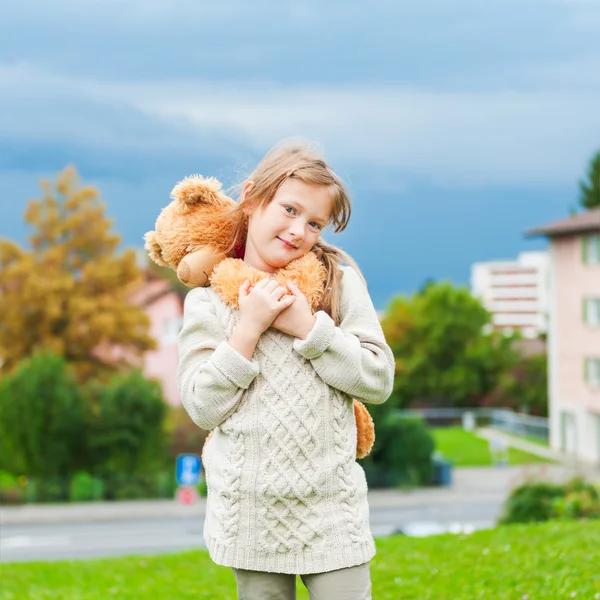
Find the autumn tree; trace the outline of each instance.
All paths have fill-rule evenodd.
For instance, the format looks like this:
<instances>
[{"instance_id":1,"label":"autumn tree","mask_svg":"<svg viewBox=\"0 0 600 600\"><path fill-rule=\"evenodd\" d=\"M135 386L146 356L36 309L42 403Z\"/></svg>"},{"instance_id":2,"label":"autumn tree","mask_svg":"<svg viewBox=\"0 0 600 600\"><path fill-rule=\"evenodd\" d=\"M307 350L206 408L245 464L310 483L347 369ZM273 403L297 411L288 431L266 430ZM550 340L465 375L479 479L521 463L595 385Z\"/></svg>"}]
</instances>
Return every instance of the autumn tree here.
<instances>
[{"instance_id":1,"label":"autumn tree","mask_svg":"<svg viewBox=\"0 0 600 600\"><path fill-rule=\"evenodd\" d=\"M580 190L580 202L581 206L587 209L598 207L600 207L600 151L598 151L590 161L587 173L587 178L579 182Z\"/></svg>"},{"instance_id":2,"label":"autumn tree","mask_svg":"<svg viewBox=\"0 0 600 600\"><path fill-rule=\"evenodd\" d=\"M143 353L155 345L148 334L149 320L141 308L130 301L131 290L139 283L141 275L133 249L119 252L120 237L111 231L112 223L105 215L105 207L96 188L81 184L75 169L70 166L58 175L54 184L46 180L41 182L43 198L30 201L25 213L25 220L34 230L29 239L31 248L24 249L12 240L0 240L0 373L11 372L22 359L32 356L37 350L49 350L65 358L74 368L81 381L96 377L102 377L129 365L138 364Z\"/></svg>"}]
</instances>

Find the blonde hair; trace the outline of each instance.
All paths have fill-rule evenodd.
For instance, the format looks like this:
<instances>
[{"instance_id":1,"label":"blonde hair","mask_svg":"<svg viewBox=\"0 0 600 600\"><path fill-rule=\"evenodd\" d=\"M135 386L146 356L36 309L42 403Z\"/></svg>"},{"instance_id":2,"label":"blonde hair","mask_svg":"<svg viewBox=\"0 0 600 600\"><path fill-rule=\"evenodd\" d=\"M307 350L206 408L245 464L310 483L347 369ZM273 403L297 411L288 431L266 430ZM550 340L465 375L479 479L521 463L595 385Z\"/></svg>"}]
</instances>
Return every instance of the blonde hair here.
<instances>
[{"instance_id":1,"label":"blonde hair","mask_svg":"<svg viewBox=\"0 0 600 600\"><path fill-rule=\"evenodd\" d=\"M322 156L307 142L292 141L286 140L278 144L269 151L246 180L252 183L242 195L233 213L237 217L230 246L225 253L232 254L245 243L248 225L248 210L252 211L264 207L272 200L280 186L288 179L296 179L308 184L327 186L333 199L333 211L328 225L333 227L334 232L341 232L347 227L351 214L351 200L341 180L328 165ZM319 239L312 249L325 266L327 274L325 289L319 309L327 312L338 325L340 321L340 284L342 272L340 266L344 263L352 267L363 277L358 266L352 257L339 248Z\"/></svg>"}]
</instances>

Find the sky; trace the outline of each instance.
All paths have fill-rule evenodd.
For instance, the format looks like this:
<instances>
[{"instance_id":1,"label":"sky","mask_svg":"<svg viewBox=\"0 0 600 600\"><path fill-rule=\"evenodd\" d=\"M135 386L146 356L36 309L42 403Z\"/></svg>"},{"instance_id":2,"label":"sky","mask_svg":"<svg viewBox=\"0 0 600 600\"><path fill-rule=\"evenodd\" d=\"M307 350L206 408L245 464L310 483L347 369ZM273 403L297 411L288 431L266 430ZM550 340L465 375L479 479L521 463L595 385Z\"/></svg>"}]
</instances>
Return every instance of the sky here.
<instances>
[{"instance_id":1,"label":"sky","mask_svg":"<svg viewBox=\"0 0 600 600\"><path fill-rule=\"evenodd\" d=\"M568 215L578 202L578 184L600 143L600 0L382 1L358 2L280 1L114 0L24 0L3 6L0 24L0 235L27 244L23 214L28 201L40 195L39 180L53 177L69 164L75 165L84 183L96 184L125 246L141 246L176 182L193 173L216 176L228 187L243 181L265 152L282 137L299 136L317 143L348 187L353 200L353 215L347 231L326 238L355 256L365 275L376 307L382 310L395 294L415 292L425 281L446 279L468 286L472 262L515 258L519 252L545 249L546 240L526 238L525 230Z\"/></svg>"}]
</instances>

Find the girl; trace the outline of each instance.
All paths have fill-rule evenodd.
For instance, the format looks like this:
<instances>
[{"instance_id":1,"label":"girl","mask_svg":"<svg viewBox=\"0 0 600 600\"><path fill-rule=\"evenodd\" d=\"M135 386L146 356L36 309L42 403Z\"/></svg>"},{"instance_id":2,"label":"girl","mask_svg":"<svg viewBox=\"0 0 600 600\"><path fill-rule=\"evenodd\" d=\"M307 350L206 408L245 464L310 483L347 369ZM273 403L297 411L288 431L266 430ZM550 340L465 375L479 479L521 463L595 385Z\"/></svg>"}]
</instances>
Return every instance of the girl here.
<instances>
[{"instance_id":1,"label":"girl","mask_svg":"<svg viewBox=\"0 0 600 600\"><path fill-rule=\"evenodd\" d=\"M238 309L226 304L213 287L192 289L186 297L179 351L178 388L182 402L192 419L202 428L214 431L203 452L208 492L204 537L213 562L233 568L240 600L290 600L295 598L295 574L300 574L312 600L362 600L371 598L369 562L376 552L369 526L366 477L355 460L356 430L352 398L378 404L388 399L393 383L394 361L360 272L350 257L321 239L321 232L331 224L337 233L346 227L351 213L350 200L339 178L319 156L305 146L279 145L269 152L244 184L237 210L238 224L232 244L248 267L271 274L313 251L326 268L325 292L314 315L304 293L290 280L285 287L268 276L252 287L247 279L236 292Z\"/></svg>"}]
</instances>

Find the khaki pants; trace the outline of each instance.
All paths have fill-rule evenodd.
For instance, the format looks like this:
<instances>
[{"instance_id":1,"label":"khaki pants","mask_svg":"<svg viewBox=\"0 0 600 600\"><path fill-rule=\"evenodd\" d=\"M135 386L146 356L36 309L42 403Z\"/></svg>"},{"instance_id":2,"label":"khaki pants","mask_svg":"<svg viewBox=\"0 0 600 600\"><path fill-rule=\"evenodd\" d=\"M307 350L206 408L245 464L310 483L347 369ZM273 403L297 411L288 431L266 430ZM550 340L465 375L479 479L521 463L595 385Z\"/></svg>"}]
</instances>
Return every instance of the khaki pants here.
<instances>
[{"instance_id":1,"label":"khaki pants","mask_svg":"<svg viewBox=\"0 0 600 600\"><path fill-rule=\"evenodd\" d=\"M310 600L371 600L370 562L362 565L330 572L306 575L300 576L309 593ZM238 595L238 600L296 600L296 576L294 575L233 569L236 580Z\"/></svg>"}]
</instances>

